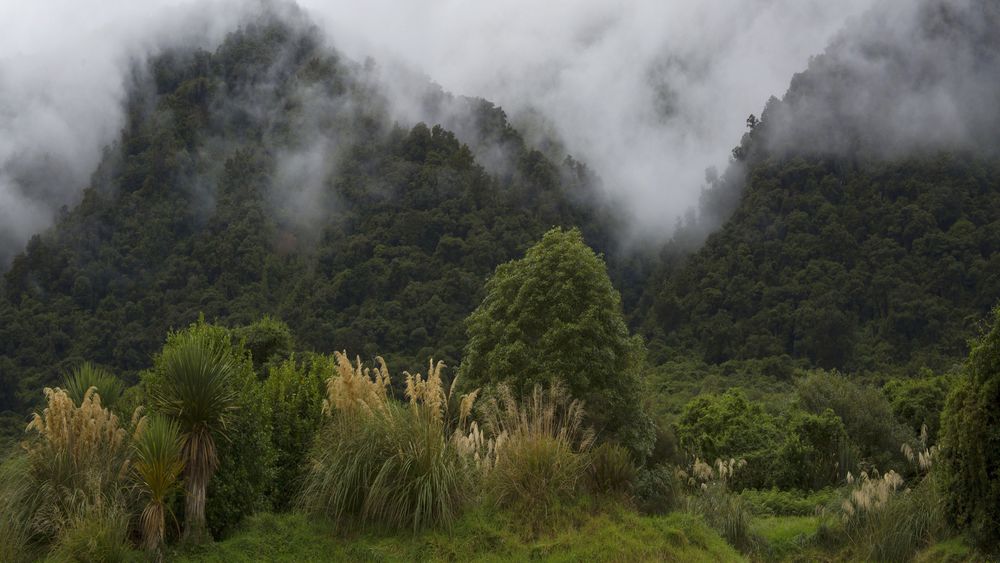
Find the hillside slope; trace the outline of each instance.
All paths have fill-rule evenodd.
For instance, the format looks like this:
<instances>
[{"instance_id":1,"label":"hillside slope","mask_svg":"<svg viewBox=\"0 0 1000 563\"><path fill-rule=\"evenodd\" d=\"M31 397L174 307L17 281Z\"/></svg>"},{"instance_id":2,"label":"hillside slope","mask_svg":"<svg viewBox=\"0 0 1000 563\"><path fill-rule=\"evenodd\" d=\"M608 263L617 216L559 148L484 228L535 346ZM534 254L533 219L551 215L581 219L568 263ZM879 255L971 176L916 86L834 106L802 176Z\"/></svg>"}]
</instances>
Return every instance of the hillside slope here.
<instances>
[{"instance_id":1,"label":"hillside slope","mask_svg":"<svg viewBox=\"0 0 1000 563\"><path fill-rule=\"evenodd\" d=\"M745 189L737 196L731 172L704 196L709 210L722 206L733 216L682 266L664 267L652 281L645 300L645 328L661 358L692 351L711 362L750 358L797 358L821 367L871 371L899 366L945 368L965 354L965 340L974 334L974 325L1000 298L1000 113L996 109L1000 100L1000 10L995 3L978 1L946 2L931 0L902 11L877 10L847 31L794 80L783 100L772 99L734 154L737 170L746 169Z\"/></svg>"},{"instance_id":2,"label":"hillside slope","mask_svg":"<svg viewBox=\"0 0 1000 563\"><path fill-rule=\"evenodd\" d=\"M558 164L526 146L500 109L485 101L453 98L429 87L420 102L437 109L470 135L475 152L441 126L401 127L393 121L391 107L366 68L341 59L305 21L272 15L232 33L215 52L175 50L160 55L137 77L120 143L111 148L78 207L66 211L52 230L34 238L4 276L0 297L0 411L23 412L62 372L87 358L127 376L147 367L169 328L186 326L201 314L224 323L244 323L269 313L290 324L301 348L319 350L347 349L365 357L381 352L398 369L415 369L431 355L455 366L465 337L462 319L479 303L482 285L497 264L512 259L554 225L580 226L597 248L608 244L610 221L596 218L582 203L592 180L583 166L570 160ZM491 170L481 166L476 155L490 151Z\"/></svg>"}]
</instances>

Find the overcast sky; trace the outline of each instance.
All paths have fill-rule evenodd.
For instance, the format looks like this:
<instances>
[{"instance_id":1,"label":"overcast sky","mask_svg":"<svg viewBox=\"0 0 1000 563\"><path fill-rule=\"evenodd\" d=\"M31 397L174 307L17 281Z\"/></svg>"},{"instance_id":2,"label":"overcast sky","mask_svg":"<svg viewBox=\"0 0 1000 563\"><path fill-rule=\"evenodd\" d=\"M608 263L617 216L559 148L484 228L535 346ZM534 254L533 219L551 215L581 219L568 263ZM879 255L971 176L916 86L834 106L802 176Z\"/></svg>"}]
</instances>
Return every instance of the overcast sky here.
<instances>
[{"instance_id":1,"label":"overcast sky","mask_svg":"<svg viewBox=\"0 0 1000 563\"><path fill-rule=\"evenodd\" d=\"M461 0L303 0L299 3L310 12L335 47L356 60L371 56L378 62L401 61L453 93L484 97L504 107L512 117L527 109L542 113L575 157L588 163L603 177L610 200L634 216L639 233L668 234L678 216L696 202L707 166L725 167L730 149L738 143L748 113L758 113L770 95L782 96L793 73L804 69L810 56L821 52L834 33L873 4L875 0L637 0L627 1L511 0L484 2ZM164 45L198 40L210 47L255 2L158 0L0 0L0 246L21 246L29 235L47 227L57 206L74 202L100 157L102 147L113 141L121 124L124 77L131 60Z\"/></svg>"}]
</instances>

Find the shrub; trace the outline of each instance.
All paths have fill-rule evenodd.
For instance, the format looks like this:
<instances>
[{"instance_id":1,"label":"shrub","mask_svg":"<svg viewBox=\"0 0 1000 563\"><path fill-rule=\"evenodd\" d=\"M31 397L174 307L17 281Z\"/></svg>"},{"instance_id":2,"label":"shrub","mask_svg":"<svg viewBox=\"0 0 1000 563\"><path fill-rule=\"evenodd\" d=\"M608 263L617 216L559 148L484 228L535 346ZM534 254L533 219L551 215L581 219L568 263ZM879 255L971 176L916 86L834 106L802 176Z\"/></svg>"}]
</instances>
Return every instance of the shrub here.
<instances>
[{"instance_id":1,"label":"shrub","mask_svg":"<svg viewBox=\"0 0 1000 563\"><path fill-rule=\"evenodd\" d=\"M283 510L289 507L302 484L307 453L323 418L322 407L325 383L333 368L323 355L307 356L307 362L298 362L295 356L272 368L263 385L264 400L272 407L271 437L275 453L275 474L274 483L270 496L274 509Z\"/></svg>"},{"instance_id":2,"label":"shrub","mask_svg":"<svg viewBox=\"0 0 1000 563\"><path fill-rule=\"evenodd\" d=\"M853 467L854 456L841 420L830 408L819 414L812 414L797 410L791 411L785 424L786 432L785 439L777 453L778 462L774 467L774 484L784 488L812 490L838 484L846 473L849 467Z\"/></svg>"},{"instance_id":3,"label":"shrub","mask_svg":"<svg viewBox=\"0 0 1000 563\"><path fill-rule=\"evenodd\" d=\"M388 397L389 373L382 358L377 358L378 366L374 371L362 366L359 358L353 367L345 354L336 353L334 359L337 371L328 381L324 411L329 414L329 422L317 434L299 503L307 511L325 514L343 526L349 519L392 529L409 528L415 531L433 525L451 526L468 495L473 465L466 462L460 452L459 440L476 393L457 399L459 412L453 416L451 406L457 402L450 389L447 393L440 376L443 365L431 363L427 378L405 373L407 404L401 404Z\"/></svg>"},{"instance_id":4,"label":"shrub","mask_svg":"<svg viewBox=\"0 0 1000 563\"><path fill-rule=\"evenodd\" d=\"M636 468L627 449L616 444L605 442L590 451L590 462L587 467L587 472L589 489L594 493L626 498L632 495L636 479Z\"/></svg>"},{"instance_id":5,"label":"shrub","mask_svg":"<svg viewBox=\"0 0 1000 563\"><path fill-rule=\"evenodd\" d=\"M722 459L737 458L746 460L749 469L740 473L733 484L736 488L769 486L774 478L771 469L782 436L774 416L765 411L760 403L749 401L741 389L731 389L720 395L706 395L697 397L687 404L677 424L677 435L681 445L690 456L705 459Z\"/></svg>"},{"instance_id":6,"label":"shrub","mask_svg":"<svg viewBox=\"0 0 1000 563\"><path fill-rule=\"evenodd\" d=\"M777 489L761 490L755 490L747 489L739 493L744 502L747 509L755 516L812 516L840 497L840 492L836 489L829 488L818 491L807 493L796 490L781 490Z\"/></svg>"},{"instance_id":7,"label":"shrub","mask_svg":"<svg viewBox=\"0 0 1000 563\"><path fill-rule=\"evenodd\" d=\"M859 384L836 372L815 371L797 383L796 390L802 409L820 416L826 409L830 409L842 420L846 433L853 444L857 446L861 459L869 464L884 470L893 469L901 472L907 465L899 449L902 444L914 442L914 433L897 421L885 396L875 388Z\"/></svg>"},{"instance_id":8,"label":"shrub","mask_svg":"<svg viewBox=\"0 0 1000 563\"><path fill-rule=\"evenodd\" d=\"M154 368L142 376L155 411L178 420L185 438L185 536L194 541L202 539L206 533L220 538L246 515L268 508L268 494L273 476L273 452L270 434L270 409L254 371L249 353L239 344L234 344L229 329L199 320L184 330L170 334L161 354L154 359Z\"/></svg>"},{"instance_id":9,"label":"shrub","mask_svg":"<svg viewBox=\"0 0 1000 563\"><path fill-rule=\"evenodd\" d=\"M997 553L1000 549L1000 423L1000 346L1000 307L993 309L991 326L973 345L958 382L949 397L941 419L940 454L941 490L945 498L946 512L950 521L962 529L967 529L978 546L986 552Z\"/></svg>"},{"instance_id":10,"label":"shrub","mask_svg":"<svg viewBox=\"0 0 1000 563\"><path fill-rule=\"evenodd\" d=\"M639 511L645 514L660 515L665 514L675 509L678 504L681 493L681 488L676 476L676 472L672 467L664 465L657 465L650 468L638 468L636 476L635 493L636 505Z\"/></svg>"},{"instance_id":11,"label":"shrub","mask_svg":"<svg viewBox=\"0 0 1000 563\"><path fill-rule=\"evenodd\" d=\"M941 376L926 376L917 378L889 380L882 390L888 399L893 413L897 418L915 433L926 427L930 444L936 443L939 434L941 414L955 378L951 374Z\"/></svg>"},{"instance_id":12,"label":"shrub","mask_svg":"<svg viewBox=\"0 0 1000 563\"><path fill-rule=\"evenodd\" d=\"M593 432L583 428L584 404L571 398L565 388L556 382L547 391L537 384L531 394L518 401L506 386L501 385L494 396L489 399L483 412L487 433L495 438L495 458L487 476L487 486L492 499L499 506L515 509L533 525L551 514L559 505L567 503L577 495L588 464L588 452L593 442Z\"/></svg>"}]
</instances>

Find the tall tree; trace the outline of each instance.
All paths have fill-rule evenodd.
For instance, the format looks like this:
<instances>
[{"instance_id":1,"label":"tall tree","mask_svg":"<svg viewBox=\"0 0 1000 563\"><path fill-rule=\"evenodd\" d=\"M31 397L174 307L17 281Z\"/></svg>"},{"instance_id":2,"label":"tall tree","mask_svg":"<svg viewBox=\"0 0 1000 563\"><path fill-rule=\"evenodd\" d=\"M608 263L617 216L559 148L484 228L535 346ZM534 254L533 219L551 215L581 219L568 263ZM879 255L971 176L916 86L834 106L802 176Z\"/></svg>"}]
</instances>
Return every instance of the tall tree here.
<instances>
[{"instance_id":1,"label":"tall tree","mask_svg":"<svg viewBox=\"0 0 1000 563\"><path fill-rule=\"evenodd\" d=\"M584 243L581 233L576 229L565 231L557 228L546 233L540 242L528 250L524 258L500 265L486 285L486 298L467 320L468 341L459 375L463 385L488 387L502 382L510 385L516 392L527 393L535 384L563 380L574 397L585 401L589 421L601 435L622 442L641 458L650 452L653 441L653 424L641 407L640 393L644 348L640 337L630 335L623 316L619 294L612 285L602 259Z\"/></svg>"},{"instance_id":2,"label":"tall tree","mask_svg":"<svg viewBox=\"0 0 1000 563\"><path fill-rule=\"evenodd\" d=\"M956 526L968 529L977 544L988 553L1000 552L1000 408L1000 307L995 307L992 314L992 327L973 345L961 379L949 397L941 419L941 448L942 484L949 516Z\"/></svg>"},{"instance_id":3,"label":"tall tree","mask_svg":"<svg viewBox=\"0 0 1000 563\"><path fill-rule=\"evenodd\" d=\"M216 438L223 436L230 413L236 408L238 395L230 379L235 365L229 344L215 342L207 331L198 329L205 325L196 325L187 331L171 335L157 363L160 376L154 379L151 394L156 410L177 421L183 433L182 457L184 461L185 489L185 539L196 542L201 541L207 536L205 518L206 494L209 481L218 465Z\"/></svg>"}]
</instances>

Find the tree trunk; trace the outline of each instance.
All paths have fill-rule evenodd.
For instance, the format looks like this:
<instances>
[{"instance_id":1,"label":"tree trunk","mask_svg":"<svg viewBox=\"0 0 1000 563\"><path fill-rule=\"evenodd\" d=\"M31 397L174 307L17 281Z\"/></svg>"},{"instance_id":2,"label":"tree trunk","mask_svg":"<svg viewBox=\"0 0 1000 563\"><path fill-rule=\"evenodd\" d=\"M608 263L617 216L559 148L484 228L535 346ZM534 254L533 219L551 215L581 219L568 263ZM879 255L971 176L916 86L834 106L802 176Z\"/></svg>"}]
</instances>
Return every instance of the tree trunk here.
<instances>
[{"instance_id":1,"label":"tree trunk","mask_svg":"<svg viewBox=\"0 0 1000 563\"><path fill-rule=\"evenodd\" d=\"M205 471L196 467L186 471L185 521L184 540L188 542L200 543L207 538L205 511L207 486L207 475Z\"/></svg>"}]
</instances>

